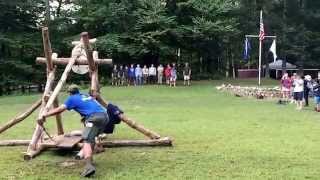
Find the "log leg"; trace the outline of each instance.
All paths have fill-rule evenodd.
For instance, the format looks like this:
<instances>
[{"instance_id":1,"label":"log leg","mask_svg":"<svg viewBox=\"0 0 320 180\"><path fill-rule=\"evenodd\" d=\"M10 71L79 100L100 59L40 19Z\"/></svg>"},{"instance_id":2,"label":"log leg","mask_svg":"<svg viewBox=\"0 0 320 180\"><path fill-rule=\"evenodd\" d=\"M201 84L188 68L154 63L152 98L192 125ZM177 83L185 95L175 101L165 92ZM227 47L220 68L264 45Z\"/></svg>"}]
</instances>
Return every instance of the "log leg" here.
<instances>
[{"instance_id":1,"label":"log leg","mask_svg":"<svg viewBox=\"0 0 320 180\"><path fill-rule=\"evenodd\" d=\"M29 151L25 154L24 155L24 160L30 160L41 153L42 151L46 149L47 148L41 145L35 150L31 150Z\"/></svg>"},{"instance_id":2,"label":"log leg","mask_svg":"<svg viewBox=\"0 0 320 180\"><path fill-rule=\"evenodd\" d=\"M11 127L17 124L25 119L35 111L41 104L42 100L41 99L39 100L31 106L28 110L11 120L4 125L5 126L0 127L0 133L4 132L5 131Z\"/></svg>"},{"instance_id":3,"label":"log leg","mask_svg":"<svg viewBox=\"0 0 320 180\"><path fill-rule=\"evenodd\" d=\"M144 127L133 120L127 117L123 114L120 115L121 120L131 127L132 128L140 132L148 137L152 139L159 139L161 136L158 134Z\"/></svg>"},{"instance_id":4,"label":"log leg","mask_svg":"<svg viewBox=\"0 0 320 180\"><path fill-rule=\"evenodd\" d=\"M64 133L63 125L62 122L62 118L61 114L57 114L56 117L57 129L58 135L63 135ZM59 106L59 102L58 98L56 98L53 105L55 108Z\"/></svg>"}]
</instances>

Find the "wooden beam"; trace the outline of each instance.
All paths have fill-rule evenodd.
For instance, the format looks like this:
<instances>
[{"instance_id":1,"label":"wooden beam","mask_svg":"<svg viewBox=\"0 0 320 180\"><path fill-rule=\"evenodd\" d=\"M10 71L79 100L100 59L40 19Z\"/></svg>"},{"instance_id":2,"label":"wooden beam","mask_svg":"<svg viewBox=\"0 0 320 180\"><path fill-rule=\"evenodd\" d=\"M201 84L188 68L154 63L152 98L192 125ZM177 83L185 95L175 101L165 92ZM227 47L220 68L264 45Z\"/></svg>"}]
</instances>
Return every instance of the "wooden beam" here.
<instances>
[{"instance_id":1,"label":"wooden beam","mask_svg":"<svg viewBox=\"0 0 320 180\"><path fill-rule=\"evenodd\" d=\"M172 141L169 137L165 137L160 139L140 140L113 140L101 141L100 145L101 145L104 147L112 148L113 147L145 147L152 146L150 147L159 146L172 146ZM82 147L82 143L79 143L79 147Z\"/></svg>"},{"instance_id":2,"label":"wooden beam","mask_svg":"<svg viewBox=\"0 0 320 180\"><path fill-rule=\"evenodd\" d=\"M42 101L40 98L39 100L34 103L31 107L21 114L17 116L13 119L11 120L1 127L0 128L0 133L4 132L5 131L11 127L17 124L25 119L30 115L41 105Z\"/></svg>"},{"instance_id":3,"label":"wooden beam","mask_svg":"<svg viewBox=\"0 0 320 180\"><path fill-rule=\"evenodd\" d=\"M57 134L59 135L63 135L64 133L62 121L62 117L61 114L57 114L56 116L57 130ZM53 104L53 106L56 107L54 108L59 107L59 102L58 98L56 98Z\"/></svg>"},{"instance_id":4,"label":"wooden beam","mask_svg":"<svg viewBox=\"0 0 320 180\"><path fill-rule=\"evenodd\" d=\"M50 40L49 35L48 27L44 27L43 29L42 27L42 35L43 39L44 51L45 57L47 61L46 60L47 66L47 73L51 72L53 69L52 56L52 52Z\"/></svg>"},{"instance_id":5,"label":"wooden beam","mask_svg":"<svg viewBox=\"0 0 320 180\"><path fill-rule=\"evenodd\" d=\"M91 44L92 44L96 43L97 39L95 37L94 39L90 39L89 42ZM71 45L72 44L73 45L77 45L81 43L81 41L72 41Z\"/></svg>"},{"instance_id":6,"label":"wooden beam","mask_svg":"<svg viewBox=\"0 0 320 180\"><path fill-rule=\"evenodd\" d=\"M101 141L101 145L103 145L103 147L109 147L107 148L116 147L125 147L136 146L134 147L141 146L172 146L172 141L169 137L165 137L163 138L151 140L109 140ZM4 140L0 141L0 146L26 146L29 144L30 140ZM44 148L57 148L58 146L57 144L48 142L41 143L42 149L40 150L44 150ZM83 145L83 143L78 143L76 147L81 148ZM31 159L28 155L25 159ZM40 152L41 151L36 152L39 154Z\"/></svg>"},{"instance_id":7,"label":"wooden beam","mask_svg":"<svg viewBox=\"0 0 320 180\"><path fill-rule=\"evenodd\" d=\"M82 34L81 32L81 40L82 38L84 48L86 53L90 71L93 72L95 71L96 67L93 57L92 52L92 50L89 43L89 36L87 32L83 32Z\"/></svg>"},{"instance_id":8,"label":"wooden beam","mask_svg":"<svg viewBox=\"0 0 320 180\"><path fill-rule=\"evenodd\" d=\"M52 61L54 65L67 65L71 58L52 58ZM112 64L112 59L96 59L94 60L95 64L102 65L108 65ZM75 65L87 65L89 64L87 60L88 59L77 59L75 63ZM42 57L37 57L36 59L36 63L39 64L45 64L46 62L46 58Z\"/></svg>"},{"instance_id":9,"label":"wooden beam","mask_svg":"<svg viewBox=\"0 0 320 180\"><path fill-rule=\"evenodd\" d=\"M98 91L98 73L96 68L91 74L91 82L90 95L95 98L97 97Z\"/></svg>"},{"instance_id":10,"label":"wooden beam","mask_svg":"<svg viewBox=\"0 0 320 180\"><path fill-rule=\"evenodd\" d=\"M132 128L140 132L148 137L152 139L158 139L162 137L157 133L150 130L139 124L135 121L129 118L122 114L120 118L121 118L122 121ZM102 106L107 107L108 103L108 102L103 99L99 93L97 93L96 99Z\"/></svg>"},{"instance_id":11,"label":"wooden beam","mask_svg":"<svg viewBox=\"0 0 320 180\"><path fill-rule=\"evenodd\" d=\"M69 62L62 75L61 78L58 83L49 99L45 107L45 111L48 111L53 104L53 103L57 97L66 81L69 73L70 73L71 69L75 62L77 58L78 57L72 57Z\"/></svg>"},{"instance_id":12,"label":"wooden beam","mask_svg":"<svg viewBox=\"0 0 320 180\"><path fill-rule=\"evenodd\" d=\"M3 140L1 141L0 142L0 146L25 146L29 145L30 141L31 140Z\"/></svg>"},{"instance_id":13,"label":"wooden beam","mask_svg":"<svg viewBox=\"0 0 320 180\"><path fill-rule=\"evenodd\" d=\"M155 132L152 131L139 124L133 120L127 117L123 114L120 115L121 120L127 124L127 125L136 130L140 132L148 137L152 139L159 139L161 136Z\"/></svg>"}]
</instances>

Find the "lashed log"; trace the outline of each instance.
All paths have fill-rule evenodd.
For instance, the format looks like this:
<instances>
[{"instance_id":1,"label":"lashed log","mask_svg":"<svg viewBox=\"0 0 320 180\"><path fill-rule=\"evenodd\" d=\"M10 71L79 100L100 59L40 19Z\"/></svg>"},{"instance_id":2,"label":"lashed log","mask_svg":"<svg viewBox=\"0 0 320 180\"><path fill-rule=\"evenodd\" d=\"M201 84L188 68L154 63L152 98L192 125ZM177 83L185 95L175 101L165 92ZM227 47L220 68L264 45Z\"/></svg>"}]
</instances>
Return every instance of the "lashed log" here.
<instances>
[{"instance_id":1,"label":"lashed log","mask_svg":"<svg viewBox=\"0 0 320 180\"><path fill-rule=\"evenodd\" d=\"M139 124L133 120L129 118L123 114L120 115L121 120L131 127L132 128L142 133L148 137L152 139L159 139L161 136L155 132L152 131L146 128L140 124Z\"/></svg>"},{"instance_id":2,"label":"lashed log","mask_svg":"<svg viewBox=\"0 0 320 180\"><path fill-rule=\"evenodd\" d=\"M24 155L23 157L25 158L23 159L27 161L30 160L41 153L42 151L46 149L46 147L41 145L35 150L31 150L29 151L25 154Z\"/></svg>"},{"instance_id":3,"label":"lashed log","mask_svg":"<svg viewBox=\"0 0 320 180\"><path fill-rule=\"evenodd\" d=\"M151 140L111 140L101 141L101 143L103 146L104 147L110 147L108 148L115 147L127 147L136 146L136 147L140 146L144 147L145 146L172 146L172 141L169 137L165 137L163 138ZM0 146L26 146L29 144L30 140L2 140L4 141L0 141ZM57 148L57 146L55 144L47 142L45 142L41 144L42 148ZM83 143L78 143L77 147L80 148L83 146ZM25 157L27 159L31 157Z\"/></svg>"},{"instance_id":4,"label":"lashed log","mask_svg":"<svg viewBox=\"0 0 320 180\"><path fill-rule=\"evenodd\" d=\"M31 107L21 114L15 117L15 118L11 120L1 127L0 128L0 133L4 132L5 131L11 127L17 124L25 119L35 111L41 104L42 100L40 99L34 103Z\"/></svg>"},{"instance_id":5,"label":"lashed log","mask_svg":"<svg viewBox=\"0 0 320 180\"><path fill-rule=\"evenodd\" d=\"M52 63L55 65L67 65L71 58L52 58ZM94 62L98 65L108 65L112 64L112 59L95 59ZM77 59L75 63L75 65L87 65L89 64L87 60L88 59ZM37 57L36 59L36 63L39 64L45 64L46 62L46 58L42 57Z\"/></svg>"},{"instance_id":6,"label":"lashed log","mask_svg":"<svg viewBox=\"0 0 320 180\"><path fill-rule=\"evenodd\" d=\"M62 117L61 114L57 114L56 116L57 130L57 134L59 135L63 135L64 133L62 121ZM53 105L55 108L59 106L59 102L58 98L56 98Z\"/></svg>"},{"instance_id":7,"label":"lashed log","mask_svg":"<svg viewBox=\"0 0 320 180\"><path fill-rule=\"evenodd\" d=\"M75 62L77 58L78 57L72 57L69 62L62 75L61 78L58 83L49 99L46 105L45 110L48 111L53 104L53 103L57 97L66 81L69 73L70 73L71 69Z\"/></svg>"},{"instance_id":8,"label":"lashed log","mask_svg":"<svg viewBox=\"0 0 320 180\"><path fill-rule=\"evenodd\" d=\"M148 137L152 139L158 139L162 137L159 134L148 129L143 126L135 121L129 118L123 114L121 116L120 114L120 119L129 126L134 129L140 132ZM102 98L100 94L98 93L96 97L97 101L102 105L105 107L109 106L108 105L108 102Z\"/></svg>"},{"instance_id":9,"label":"lashed log","mask_svg":"<svg viewBox=\"0 0 320 180\"><path fill-rule=\"evenodd\" d=\"M0 146L25 146L29 145L30 141L31 140L3 140L1 141L0 142Z\"/></svg>"},{"instance_id":10,"label":"lashed log","mask_svg":"<svg viewBox=\"0 0 320 180\"><path fill-rule=\"evenodd\" d=\"M94 39L90 39L89 42L91 44L95 43L97 40L95 37ZM77 45L82 42L78 41L72 41L72 45Z\"/></svg>"},{"instance_id":11,"label":"lashed log","mask_svg":"<svg viewBox=\"0 0 320 180\"><path fill-rule=\"evenodd\" d=\"M150 147L157 146L172 146L172 141L169 137L165 137L160 139L140 140L113 140L101 141L101 145L104 147L109 147L107 148L116 147L145 147L152 146ZM79 147L82 147L82 143L79 143Z\"/></svg>"},{"instance_id":12,"label":"lashed log","mask_svg":"<svg viewBox=\"0 0 320 180\"><path fill-rule=\"evenodd\" d=\"M82 38L84 48L86 53L90 71L93 72L96 70L96 65L93 58L92 54L92 50L90 46L89 40L89 36L87 32L83 32L82 34L81 32L81 40Z\"/></svg>"},{"instance_id":13,"label":"lashed log","mask_svg":"<svg viewBox=\"0 0 320 180\"><path fill-rule=\"evenodd\" d=\"M49 35L48 27L45 27L43 28L42 29L43 43L44 47L44 51L46 59L47 69L47 73L51 72L53 69L52 56L52 52L50 40Z\"/></svg>"}]
</instances>

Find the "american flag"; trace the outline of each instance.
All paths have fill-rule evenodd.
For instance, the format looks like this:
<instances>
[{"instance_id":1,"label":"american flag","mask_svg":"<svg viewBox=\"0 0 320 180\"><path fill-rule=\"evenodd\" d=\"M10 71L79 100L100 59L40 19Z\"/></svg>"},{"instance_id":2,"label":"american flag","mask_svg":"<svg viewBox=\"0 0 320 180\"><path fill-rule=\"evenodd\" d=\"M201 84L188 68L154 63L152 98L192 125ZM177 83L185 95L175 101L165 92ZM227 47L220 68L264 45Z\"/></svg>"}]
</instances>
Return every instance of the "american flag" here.
<instances>
[{"instance_id":1,"label":"american flag","mask_svg":"<svg viewBox=\"0 0 320 180\"><path fill-rule=\"evenodd\" d=\"M262 14L261 12L260 21L260 30L259 37L260 41L263 41L265 38L264 26L263 21Z\"/></svg>"}]
</instances>

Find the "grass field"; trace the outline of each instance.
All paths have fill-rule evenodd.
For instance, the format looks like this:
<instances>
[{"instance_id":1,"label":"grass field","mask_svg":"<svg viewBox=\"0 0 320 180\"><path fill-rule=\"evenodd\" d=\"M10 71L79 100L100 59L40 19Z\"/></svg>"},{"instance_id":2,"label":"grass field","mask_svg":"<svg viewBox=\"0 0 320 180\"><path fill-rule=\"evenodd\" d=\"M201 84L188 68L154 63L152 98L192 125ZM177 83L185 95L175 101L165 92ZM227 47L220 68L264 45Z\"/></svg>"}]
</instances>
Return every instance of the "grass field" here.
<instances>
[{"instance_id":1,"label":"grass field","mask_svg":"<svg viewBox=\"0 0 320 180\"><path fill-rule=\"evenodd\" d=\"M312 111L312 107L306 108L300 112L295 110L294 105L278 105L274 102L243 98L238 98L228 94L219 92L215 89L215 85L220 85L223 81L212 81L210 82L199 82L190 87L181 87L173 88L152 86L121 88L106 87L102 89L104 97L122 107L127 115L164 136L171 136L174 140L174 147L138 148L112 148L94 157L97 167L96 179L210 179L320 179L320 128L319 113ZM79 179L79 174L85 164L72 160L74 153L68 153L53 151L47 151L29 162L25 162L22 157L25 147L0 147L0 179ZM0 125L28 107L31 103L38 99L39 95L0 97ZM0 139L30 139L33 131L36 112L33 116L6 132L0 135ZM144 137L121 124L110 138L115 139L135 139ZM79 117L76 113L68 112L63 115L65 129L80 129ZM46 126L53 133L55 129L53 118ZM257 82L248 80L249 81L237 81L238 84L253 84ZM76 162L73 166L64 167L63 162ZM277 82L268 81L267 85L276 85ZM65 95L61 99L65 99Z\"/></svg>"}]
</instances>

